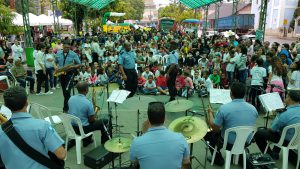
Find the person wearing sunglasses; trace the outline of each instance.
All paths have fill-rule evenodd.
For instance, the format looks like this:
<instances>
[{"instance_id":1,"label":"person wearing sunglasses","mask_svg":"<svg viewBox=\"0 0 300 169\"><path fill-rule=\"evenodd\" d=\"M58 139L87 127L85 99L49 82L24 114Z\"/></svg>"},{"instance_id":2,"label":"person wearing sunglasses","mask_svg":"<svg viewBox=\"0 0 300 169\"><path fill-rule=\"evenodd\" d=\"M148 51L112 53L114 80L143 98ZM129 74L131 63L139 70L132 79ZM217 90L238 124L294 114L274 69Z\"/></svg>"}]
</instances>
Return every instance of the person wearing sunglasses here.
<instances>
[{"instance_id":1,"label":"person wearing sunglasses","mask_svg":"<svg viewBox=\"0 0 300 169\"><path fill-rule=\"evenodd\" d=\"M130 159L133 165L137 166L139 165L141 169L167 169L182 168L190 168L190 153L188 144L186 140L182 134L173 132L169 130L164 126L165 116L165 110L163 102L150 102L148 108L148 119L150 126L146 133L141 136L134 139L131 146L130 153Z\"/></svg>"}]
</instances>

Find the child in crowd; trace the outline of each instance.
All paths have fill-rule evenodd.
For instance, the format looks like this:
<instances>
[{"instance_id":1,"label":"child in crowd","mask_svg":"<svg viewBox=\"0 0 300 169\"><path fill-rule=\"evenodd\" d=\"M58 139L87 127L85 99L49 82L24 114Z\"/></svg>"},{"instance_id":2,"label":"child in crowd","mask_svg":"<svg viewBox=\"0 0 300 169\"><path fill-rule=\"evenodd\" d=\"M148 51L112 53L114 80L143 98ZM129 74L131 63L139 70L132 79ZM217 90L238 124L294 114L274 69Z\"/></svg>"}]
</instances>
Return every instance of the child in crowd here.
<instances>
[{"instance_id":1,"label":"child in crowd","mask_svg":"<svg viewBox=\"0 0 300 169\"><path fill-rule=\"evenodd\" d=\"M185 79L184 82L185 82L184 89L182 93L183 98L184 97L191 96L193 94L194 88L193 81L190 76L189 72L184 72L183 75Z\"/></svg>"},{"instance_id":2,"label":"child in crowd","mask_svg":"<svg viewBox=\"0 0 300 169\"><path fill-rule=\"evenodd\" d=\"M142 92L143 90L143 88L146 82L146 79L142 76L140 72L138 74L138 87L137 92L138 94Z\"/></svg>"},{"instance_id":3,"label":"child in crowd","mask_svg":"<svg viewBox=\"0 0 300 169\"><path fill-rule=\"evenodd\" d=\"M83 51L82 49L82 54L85 54L86 57L90 66L91 66L92 62L92 54L91 50L88 45L89 44L85 44L84 47Z\"/></svg>"},{"instance_id":4,"label":"child in crowd","mask_svg":"<svg viewBox=\"0 0 300 169\"><path fill-rule=\"evenodd\" d=\"M208 60L207 64L207 68L211 74L213 71L214 64L213 61L214 54L210 54Z\"/></svg>"},{"instance_id":5,"label":"child in crowd","mask_svg":"<svg viewBox=\"0 0 300 169\"><path fill-rule=\"evenodd\" d=\"M215 58L214 62L213 66L214 64L213 69L218 71L219 73L221 70L222 65L221 60L221 55L219 55L217 54Z\"/></svg>"},{"instance_id":6,"label":"child in crowd","mask_svg":"<svg viewBox=\"0 0 300 169\"><path fill-rule=\"evenodd\" d=\"M207 96L209 93L212 88L213 90L213 84L209 77L210 73L209 75L209 71L205 70L207 71L204 71L203 75L203 79L205 80L204 84L203 84L199 87L201 87L199 94L199 97Z\"/></svg>"},{"instance_id":7,"label":"child in crowd","mask_svg":"<svg viewBox=\"0 0 300 169\"><path fill-rule=\"evenodd\" d=\"M204 83L203 80L199 74L198 70L197 72L196 70L193 77L193 81L195 90L199 90L200 89L200 85Z\"/></svg>"},{"instance_id":8,"label":"child in crowd","mask_svg":"<svg viewBox=\"0 0 300 169\"><path fill-rule=\"evenodd\" d=\"M146 65L145 70L142 74L142 76L146 79L148 79L150 75L151 76L154 77L153 73L151 72L149 66L147 66Z\"/></svg>"},{"instance_id":9,"label":"child in crowd","mask_svg":"<svg viewBox=\"0 0 300 169\"><path fill-rule=\"evenodd\" d=\"M156 80L156 85L159 93L160 92L162 94L167 95L169 94L167 84L167 80L165 76L165 73L162 69L159 74L159 75Z\"/></svg>"},{"instance_id":10,"label":"child in crowd","mask_svg":"<svg viewBox=\"0 0 300 169\"><path fill-rule=\"evenodd\" d=\"M144 86L143 93L146 94L152 94L156 95L158 92L157 87L156 89L156 85L153 79L153 75L149 75L151 76L148 76L148 79Z\"/></svg>"},{"instance_id":11,"label":"child in crowd","mask_svg":"<svg viewBox=\"0 0 300 169\"><path fill-rule=\"evenodd\" d=\"M300 61L296 61L292 63L291 68L292 70L291 75L289 79L289 83L287 88L290 90L291 89L299 90L300 88Z\"/></svg>"},{"instance_id":12,"label":"child in crowd","mask_svg":"<svg viewBox=\"0 0 300 169\"><path fill-rule=\"evenodd\" d=\"M220 77L217 71L218 70L213 70L213 75L212 73L209 77L213 84L214 89L215 88L218 88L220 84Z\"/></svg>"},{"instance_id":13,"label":"child in crowd","mask_svg":"<svg viewBox=\"0 0 300 169\"><path fill-rule=\"evenodd\" d=\"M158 64L157 66L157 70L155 72L155 78L158 78L160 75L161 70L162 72L162 66L163 68L162 64Z\"/></svg>"},{"instance_id":14,"label":"child in crowd","mask_svg":"<svg viewBox=\"0 0 300 169\"><path fill-rule=\"evenodd\" d=\"M254 67L250 70L251 80L251 87L250 96L252 103L255 107L259 107L259 103L258 99L257 99L260 94L262 94L263 90L263 86L264 78L266 78L267 74L266 70L263 66L264 61L262 58L258 58L256 62L257 64L258 65Z\"/></svg>"},{"instance_id":15,"label":"child in crowd","mask_svg":"<svg viewBox=\"0 0 300 169\"><path fill-rule=\"evenodd\" d=\"M84 81L88 81L89 78L91 74L91 67L86 67L86 71L83 73L82 80Z\"/></svg>"},{"instance_id":16,"label":"child in crowd","mask_svg":"<svg viewBox=\"0 0 300 169\"><path fill-rule=\"evenodd\" d=\"M91 73L88 79L88 81L89 85L94 86L95 86L99 83L98 78L98 77L95 71L91 71Z\"/></svg>"},{"instance_id":17,"label":"child in crowd","mask_svg":"<svg viewBox=\"0 0 300 169\"><path fill-rule=\"evenodd\" d=\"M198 61L199 66L200 65L203 70L206 69L209 61L206 57L206 55L203 55L202 58L201 57Z\"/></svg>"},{"instance_id":18,"label":"child in crowd","mask_svg":"<svg viewBox=\"0 0 300 169\"><path fill-rule=\"evenodd\" d=\"M221 85L220 83L221 88L226 89L230 88L229 87L229 83L226 77L226 74L224 73L222 73L221 78Z\"/></svg>"},{"instance_id":19,"label":"child in crowd","mask_svg":"<svg viewBox=\"0 0 300 169\"><path fill-rule=\"evenodd\" d=\"M104 70L104 68L100 67L98 70L98 79L99 83L97 84L101 85L105 85L108 84L109 80L108 76L107 75Z\"/></svg>"},{"instance_id":20,"label":"child in crowd","mask_svg":"<svg viewBox=\"0 0 300 169\"><path fill-rule=\"evenodd\" d=\"M175 86L177 90L177 93L180 97L182 94L182 88L183 88L185 83L184 79L185 79L182 75L182 71L183 70L179 69L176 79L175 84Z\"/></svg>"}]
</instances>

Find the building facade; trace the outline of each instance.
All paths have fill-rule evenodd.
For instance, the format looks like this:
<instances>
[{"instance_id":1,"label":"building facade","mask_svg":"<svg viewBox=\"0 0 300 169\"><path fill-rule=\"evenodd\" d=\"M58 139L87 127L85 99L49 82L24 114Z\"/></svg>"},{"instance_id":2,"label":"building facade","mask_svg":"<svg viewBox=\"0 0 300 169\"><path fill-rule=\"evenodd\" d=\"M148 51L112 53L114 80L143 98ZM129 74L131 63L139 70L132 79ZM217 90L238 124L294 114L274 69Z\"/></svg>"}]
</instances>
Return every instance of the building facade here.
<instances>
[{"instance_id":1,"label":"building facade","mask_svg":"<svg viewBox=\"0 0 300 169\"><path fill-rule=\"evenodd\" d=\"M288 21L287 22L286 26L289 27L290 23L293 18L293 16L294 12L297 7L298 3L298 0L269 0L268 5L266 21L266 29L269 30L274 30L276 31L284 28L284 20ZM252 0L252 6L251 13L256 15L255 16L255 29L257 29L259 25L259 20L260 14L259 16L260 10L261 0Z\"/></svg>"},{"instance_id":2,"label":"building facade","mask_svg":"<svg viewBox=\"0 0 300 169\"><path fill-rule=\"evenodd\" d=\"M154 2L153 0L144 0L145 4L145 7L142 21L146 22L157 21L158 19L158 11L157 6Z\"/></svg>"}]
</instances>

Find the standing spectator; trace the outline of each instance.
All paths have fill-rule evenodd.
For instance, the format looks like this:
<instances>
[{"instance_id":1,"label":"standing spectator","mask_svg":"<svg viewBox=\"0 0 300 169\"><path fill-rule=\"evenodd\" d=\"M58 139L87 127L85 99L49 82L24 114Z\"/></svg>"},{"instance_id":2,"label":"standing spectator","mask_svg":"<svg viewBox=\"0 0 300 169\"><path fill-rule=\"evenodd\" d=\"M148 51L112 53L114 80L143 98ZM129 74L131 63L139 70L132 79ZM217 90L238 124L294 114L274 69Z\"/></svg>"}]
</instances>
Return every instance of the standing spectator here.
<instances>
[{"instance_id":1,"label":"standing spectator","mask_svg":"<svg viewBox=\"0 0 300 169\"><path fill-rule=\"evenodd\" d=\"M294 62L291 66L292 72L291 76L289 80L289 83L287 88L290 89L295 89L299 90L300 88L300 61L296 61L298 62Z\"/></svg>"},{"instance_id":2,"label":"standing spectator","mask_svg":"<svg viewBox=\"0 0 300 169\"><path fill-rule=\"evenodd\" d=\"M47 76L49 79L50 84L50 88L53 90L55 90L55 88L57 85L57 81L56 77L54 77L53 73L56 68L55 61L55 57L53 53L53 49L51 47L47 47L45 53L46 54L45 57L45 64Z\"/></svg>"},{"instance_id":3,"label":"standing spectator","mask_svg":"<svg viewBox=\"0 0 300 169\"><path fill-rule=\"evenodd\" d=\"M226 70L227 76L229 83L230 87L231 85L234 81L234 74L236 62L235 55L234 57L235 53L234 50L231 50L230 52L230 56L227 58L226 63L227 63Z\"/></svg>"},{"instance_id":4,"label":"standing spectator","mask_svg":"<svg viewBox=\"0 0 300 169\"><path fill-rule=\"evenodd\" d=\"M98 62L98 56L99 58L98 54L100 49L97 37L94 37L92 43L91 42L91 47L92 55L91 53L92 59L93 64L94 62Z\"/></svg>"},{"instance_id":5,"label":"standing spectator","mask_svg":"<svg viewBox=\"0 0 300 169\"><path fill-rule=\"evenodd\" d=\"M14 59L19 58L22 60L23 49L22 46L21 46L19 41L15 40L14 42L14 46L13 44L11 48L12 50L12 55Z\"/></svg>"},{"instance_id":6,"label":"standing spectator","mask_svg":"<svg viewBox=\"0 0 300 169\"><path fill-rule=\"evenodd\" d=\"M85 44L84 47L83 51L82 49L82 54L83 54L87 57L89 65L90 66L92 66L92 63L93 61L91 49L90 49L88 44Z\"/></svg>"},{"instance_id":7,"label":"standing spectator","mask_svg":"<svg viewBox=\"0 0 300 169\"><path fill-rule=\"evenodd\" d=\"M241 55L237 60L236 64L238 69L239 81L242 83L246 84L247 74L247 69L246 65L247 61L247 48L243 46L241 48Z\"/></svg>"},{"instance_id":8,"label":"standing spectator","mask_svg":"<svg viewBox=\"0 0 300 169\"><path fill-rule=\"evenodd\" d=\"M53 94L53 92L49 91L49 84L48 77L46 76L45 59L45 52L46 48L45 45L41 44L39 47L39 50L37 54L36 58L34 62L35 68L37 79L37 95L49 94ZM45 82L45 93L42 93L41 91L42 83Z\"/></svg>"}]
</instances>

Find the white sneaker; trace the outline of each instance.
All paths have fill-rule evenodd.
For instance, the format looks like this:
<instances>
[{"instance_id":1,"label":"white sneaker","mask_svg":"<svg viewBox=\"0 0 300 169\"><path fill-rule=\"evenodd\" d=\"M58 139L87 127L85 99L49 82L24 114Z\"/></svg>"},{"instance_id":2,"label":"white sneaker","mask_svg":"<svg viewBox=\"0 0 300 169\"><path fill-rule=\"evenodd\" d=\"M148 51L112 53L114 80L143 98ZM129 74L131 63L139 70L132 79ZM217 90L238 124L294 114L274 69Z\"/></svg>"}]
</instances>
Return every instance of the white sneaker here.
<instances>
[{"instance_id":1,"label":"white sneaker","mask_svg":"<svg viewBox=\"0 0 300 169\"><path fill-rule=\"evenodd\" d=\"M49 91L46 93L44 94L46 95L50 95L54 93L50 91Z\"/></svg>"},{"instance_id":2,"label":"white sneaker","mask_svg":"<svg viewBox=\"0 0 300 169\"><path fill-rule=\"evenodd\" d=\"M50 89L54 90L57 88L54 87Z\"/></svg>"},{"instance_id":3,"label":"white sneaker","mask_svg":"<svg viewBox=\"0 0 300 169\"><path fill-rule=\"evenodd\" d=\"M46 93L39 92L41 93L36 93L37 96L44 95Z\"/></svg>"},{"instance_id":4,"label":"white sneaker","mask_svg":"<svg viewBox=\"0 0 300 169\"><path fill-rule=\"evenodd\" d=\"M60 88L60 86L58 85L56 85L56 88Z\"/></svg>"}]
</instances>

